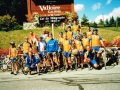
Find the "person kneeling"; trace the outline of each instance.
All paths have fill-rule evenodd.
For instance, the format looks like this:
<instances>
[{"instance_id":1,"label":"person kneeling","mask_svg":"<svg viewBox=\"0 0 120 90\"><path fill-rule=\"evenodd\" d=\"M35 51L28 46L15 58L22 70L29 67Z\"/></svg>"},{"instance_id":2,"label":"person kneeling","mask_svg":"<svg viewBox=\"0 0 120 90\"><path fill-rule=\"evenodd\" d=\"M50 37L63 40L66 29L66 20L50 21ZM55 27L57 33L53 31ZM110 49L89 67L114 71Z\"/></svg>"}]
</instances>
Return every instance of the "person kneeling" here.
<instances>
[{"instance_id":1,"label":"person kneeling","mask_svg":"<svg viewBox=\"0 0 120 90\"><path fill-rule=\"evenodd\" d=\"M87 50L84 55L84 61L88 66L89 70L90 69L90 65L91 65L95 68L97 69L99 66L96 61L95 54L91 48L90 50L90 46L87 46L86 48Z\"/></svg>"},{"instance_id":2,"label":"person kneeling","mask_svg":"<svg viewBox=\"0 0 120 90\"><path fill-rule=\"evenodd\" d=\"M24 73L26 76L29 71L31 75L31 71L35 69L37 69L37 74L40 75L40 60L38 55L34 54L33 55L30 51L29 54L25 59L26 63L26 65L24 71Z\"/></svg>"}]
</instances>

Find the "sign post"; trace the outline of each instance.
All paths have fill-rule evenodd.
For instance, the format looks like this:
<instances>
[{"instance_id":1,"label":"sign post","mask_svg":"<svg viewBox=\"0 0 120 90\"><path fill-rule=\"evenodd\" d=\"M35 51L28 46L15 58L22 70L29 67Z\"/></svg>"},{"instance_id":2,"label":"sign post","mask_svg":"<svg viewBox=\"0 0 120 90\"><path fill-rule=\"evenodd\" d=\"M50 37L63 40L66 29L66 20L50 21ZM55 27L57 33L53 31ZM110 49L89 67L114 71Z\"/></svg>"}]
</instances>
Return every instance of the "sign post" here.
<instances>
[{"instance_id":1,"label":"sign post","mask_svg":"<svg viewBox=\"0 0 120 90\"><path fill-rule=\"evenodd\" d=\"M53 40L54 38L54 23L52 23L52 30Z\"/></svg>"}]
</instances>

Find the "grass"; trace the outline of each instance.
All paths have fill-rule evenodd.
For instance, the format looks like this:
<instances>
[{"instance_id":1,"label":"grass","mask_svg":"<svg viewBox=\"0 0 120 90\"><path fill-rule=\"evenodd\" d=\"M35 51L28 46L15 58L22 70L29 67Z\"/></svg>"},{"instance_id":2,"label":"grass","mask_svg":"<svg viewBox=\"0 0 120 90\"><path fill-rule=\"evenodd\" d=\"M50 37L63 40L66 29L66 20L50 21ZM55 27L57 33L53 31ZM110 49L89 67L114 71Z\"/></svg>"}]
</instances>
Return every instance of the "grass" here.
<instances>
[{"instance_id":1,"label":"grass","mask_svg":"<svg viewBox=\"0 0 120 90\"><path fill-rule=\"evenodd\" d=\"M51 28L39 28L41 29L29 30L18 30L6 32L1 31L0 34L0 48L9 48L9 42L13 41L14 42L16 43L16 46L20 44L20 43L24 41L24 37L29 37L29 32L32 31L39 37L43 30L45 30L45 29L51 32ZM114 37L120 35L120 26L119 28L113 27L105 27L101 28L98 28L99 32L99 35L103 37L102 38L106 39L108 42L112 42L110 41L113 40ZM54 32L55 38L58 38L58 32L60 31L64 31L60 28L54 28ZM87 27L82 27L82 33L86 31L87 31Z\"/></svg>"}]
</instances>

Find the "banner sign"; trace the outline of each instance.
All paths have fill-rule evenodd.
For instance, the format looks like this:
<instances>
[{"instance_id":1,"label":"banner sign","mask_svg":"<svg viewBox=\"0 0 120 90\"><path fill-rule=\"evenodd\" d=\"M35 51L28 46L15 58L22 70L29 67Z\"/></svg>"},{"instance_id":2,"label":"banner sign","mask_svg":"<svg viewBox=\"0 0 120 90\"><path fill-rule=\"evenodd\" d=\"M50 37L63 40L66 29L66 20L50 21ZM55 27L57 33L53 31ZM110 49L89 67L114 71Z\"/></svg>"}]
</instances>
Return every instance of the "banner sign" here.
<instances>
[{"instance_id":1,"label":"banner sign","mask_svg":"<svg viewBox=\"0 0 120 90\"><path fill-rule=\"evenodd\" d=\"M66 18L65 16L48 16L46 17L40 17L39 19L41 24L42 23L55 23L64 22Z\"/></svg>"}]
</instances>

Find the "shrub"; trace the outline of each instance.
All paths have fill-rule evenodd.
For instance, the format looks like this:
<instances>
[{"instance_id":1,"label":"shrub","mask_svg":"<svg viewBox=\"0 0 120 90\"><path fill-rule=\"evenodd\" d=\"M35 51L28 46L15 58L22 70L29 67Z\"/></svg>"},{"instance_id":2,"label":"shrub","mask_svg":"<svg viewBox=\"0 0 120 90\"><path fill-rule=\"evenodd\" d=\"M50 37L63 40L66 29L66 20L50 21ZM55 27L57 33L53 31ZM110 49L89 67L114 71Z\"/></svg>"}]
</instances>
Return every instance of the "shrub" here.
<instances>
[{"instance_id":1,"label":"shrub","mask_svg":"<svg viewBox=\"0 0 120 90\"><path fill-rule=\"evenodd\" d=\"M103 39L102 39L105 46L106 47L107 47L109 43L108 42L104 37Z\"/></svg>"},{"instance_id":2,"label":"shrub","mask_svg":"<svg viewBox=\"0 0 120 90\"><path fill-rule=\"evenodd\" d=\"M13 28L13 30L19 30L23 29L23 26L18 24L19 25L15 25Z\"/></svg>"},{"instance_id":3,"label":"shrub","mask_svg":"<svg viewBox=\"0 0 120 90\"><path fill-rule=\"evenodd\" d=\"M115 46L120 47L120 36L118 36L114 37L114 38L111 42L112 46Z\"/></svg>"},{"instance_id":4,"label":"shrub","mask_svg":"<svg viewBox=\"0 0 120 90\"><path fill-rule=\"evenodd\" d=\"M15 17L16 16L11 16L7 14L8 15L0 16L0 30L3 31L7 31L5 32L12 30L14 30L14 26L15 28L17 24L18 25L17 21Z\"/></svg>"}]
</instances>

